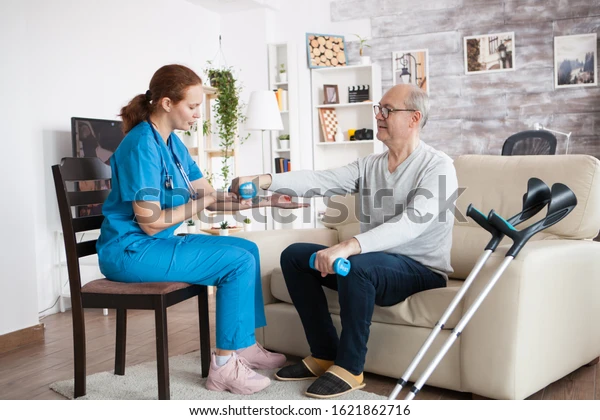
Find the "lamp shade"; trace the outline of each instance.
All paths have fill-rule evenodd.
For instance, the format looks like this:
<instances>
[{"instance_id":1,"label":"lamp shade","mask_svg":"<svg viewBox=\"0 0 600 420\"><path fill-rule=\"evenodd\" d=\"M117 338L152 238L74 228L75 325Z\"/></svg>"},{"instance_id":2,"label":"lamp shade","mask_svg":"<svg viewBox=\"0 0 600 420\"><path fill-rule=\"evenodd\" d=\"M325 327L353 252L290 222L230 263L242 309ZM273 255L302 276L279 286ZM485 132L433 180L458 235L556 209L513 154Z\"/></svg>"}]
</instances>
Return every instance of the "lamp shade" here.
<instances>
[{"instance_id":1,"label":"lamp shade","mask_svg":"<svg viewBox=\"0 0 600 420\"><path fill-rule=\"evenodd\" d=\"M283 125L276 97L274 92L266 90L267 91L255 91L251 93L247 109L245 128L247 130L283 130Z\"/></svg>"}]
</instances>

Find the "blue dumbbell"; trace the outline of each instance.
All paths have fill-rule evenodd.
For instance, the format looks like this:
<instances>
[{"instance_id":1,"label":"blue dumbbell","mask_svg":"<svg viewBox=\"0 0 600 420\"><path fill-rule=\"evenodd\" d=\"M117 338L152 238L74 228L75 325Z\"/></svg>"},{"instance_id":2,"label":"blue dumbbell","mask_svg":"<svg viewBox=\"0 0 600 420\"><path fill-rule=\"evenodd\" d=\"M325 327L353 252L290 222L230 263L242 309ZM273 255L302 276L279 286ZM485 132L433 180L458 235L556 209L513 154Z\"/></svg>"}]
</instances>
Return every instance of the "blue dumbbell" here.
<instances>
[{"instance_id":1,"label":"blue dumbbell","mask_svg":"<svg viewBox=\"0 0 600 420\"><path fill-rule=\"evenodd\" d=\"M351 263L347 259L339 257L334 261L333 268L335 273L341 276L347 276L350 271ZM310 258L309 265L312 269L316 269L314 265L316 257L316 253L313 253Z\"/></svg>"},{"instance_id":2,"label":"blue dumbbell","mask_svg":"<svg viewBox=\"0 0 600 420\"><path fill-rule=\"evenodd\" d=\"M254 198L257 194L258 192L256 186L251 182L247 182L240 185L239 190L239 196L243 199L250 199ZM229 187L228 191L231 192L231 187Z\"/></svg>"}]
</instances>

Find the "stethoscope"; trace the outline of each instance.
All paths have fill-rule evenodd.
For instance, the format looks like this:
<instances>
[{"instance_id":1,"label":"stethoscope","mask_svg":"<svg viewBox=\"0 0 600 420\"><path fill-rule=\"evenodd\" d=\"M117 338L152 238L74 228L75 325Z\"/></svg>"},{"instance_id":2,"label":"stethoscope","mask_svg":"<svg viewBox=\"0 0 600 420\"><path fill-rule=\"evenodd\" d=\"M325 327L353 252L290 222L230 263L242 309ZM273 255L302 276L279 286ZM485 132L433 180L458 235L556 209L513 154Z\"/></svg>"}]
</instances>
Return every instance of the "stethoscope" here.
<instances>
[{"instance_id":1,"label":"stethoscope","mask_svg":"<svg viewBox=\"0 0 600 420\"><path fill-rule=\"evenodd\" d=\"M199 197L195 190L187 174L183 168L173 149L172 140L168 140L170 150L176 165L180 172L183 178L190 193L191 198L195 200ZM173 177L169 174L167 166L161 150L161 159L162 163L165 173L165 188L170 190L174 189ZM156 142L160 147L160 139L158 139L155 128L149 120L148 122L151 127Z\"/></svg>"}]
</instances>

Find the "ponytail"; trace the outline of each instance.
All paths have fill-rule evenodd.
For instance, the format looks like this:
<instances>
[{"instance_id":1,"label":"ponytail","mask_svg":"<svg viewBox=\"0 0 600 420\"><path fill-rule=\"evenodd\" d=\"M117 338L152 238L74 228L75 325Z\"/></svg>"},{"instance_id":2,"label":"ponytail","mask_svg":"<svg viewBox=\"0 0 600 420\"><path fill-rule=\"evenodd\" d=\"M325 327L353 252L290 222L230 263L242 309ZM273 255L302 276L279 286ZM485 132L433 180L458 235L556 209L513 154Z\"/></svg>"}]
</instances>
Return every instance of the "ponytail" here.
<instances>
[{"instance_id":1,"label":"ponytail","mask_svg":"<svg viewBox=\"0 0 600 420\"><path fill-rule=\"evenodd\" d=\"M126 134L139 123L148 119L151 113L151 104L146 94L141 94L136 96L125 106L121 110L119 115L123 121L122 129L124 134Z\"/></svg>"}]
</instances>

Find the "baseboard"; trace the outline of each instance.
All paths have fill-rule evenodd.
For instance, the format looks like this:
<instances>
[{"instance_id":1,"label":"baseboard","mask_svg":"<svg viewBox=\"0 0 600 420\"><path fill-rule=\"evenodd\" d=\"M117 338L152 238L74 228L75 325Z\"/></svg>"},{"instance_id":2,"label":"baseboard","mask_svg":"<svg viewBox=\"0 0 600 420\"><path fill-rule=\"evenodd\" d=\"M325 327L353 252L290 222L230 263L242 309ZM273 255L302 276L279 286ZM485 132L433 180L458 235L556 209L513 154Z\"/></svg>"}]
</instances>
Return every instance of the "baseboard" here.
<instances>
[{"instance_id":1,"label":"baseboard","mask_svg":"<svg viewBox=\"0 0 600 420\"><path fill-rule=\"evenodd\" d=\"M39 324L0 336L0 354L7 352L28 344L39 342L44 340L44 324Z\"/></svg>"}]
</instances>

